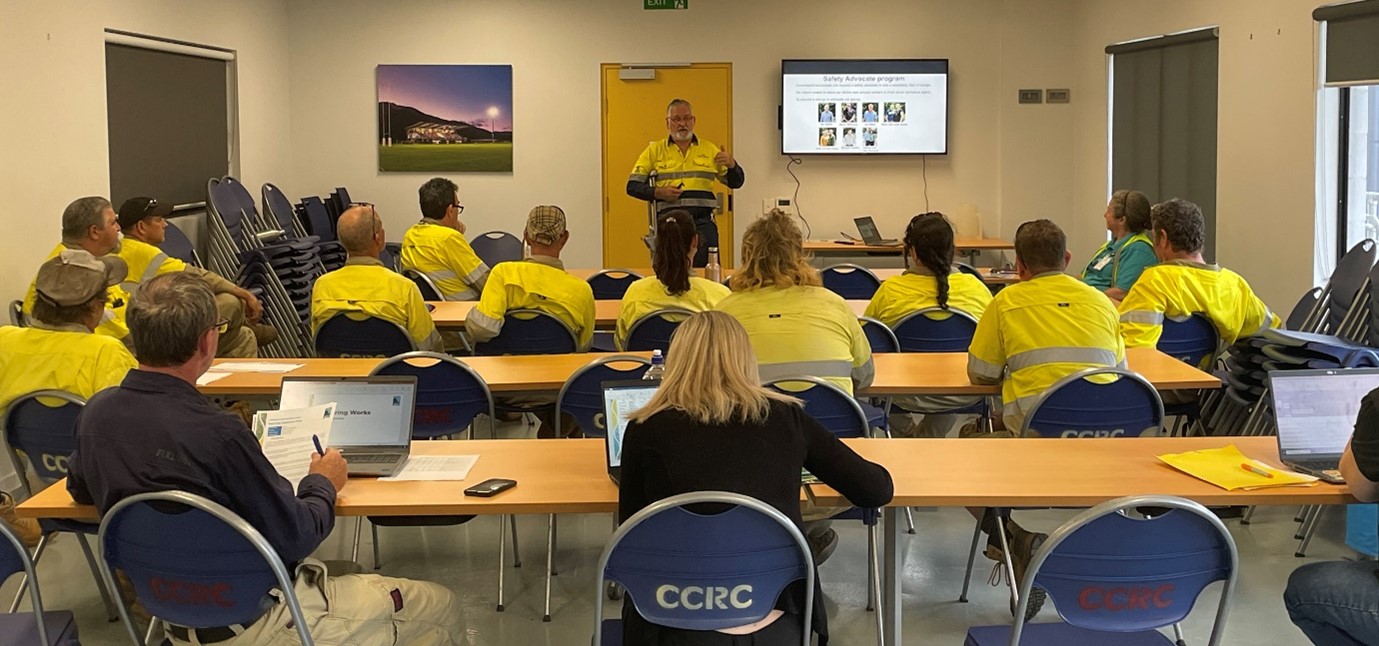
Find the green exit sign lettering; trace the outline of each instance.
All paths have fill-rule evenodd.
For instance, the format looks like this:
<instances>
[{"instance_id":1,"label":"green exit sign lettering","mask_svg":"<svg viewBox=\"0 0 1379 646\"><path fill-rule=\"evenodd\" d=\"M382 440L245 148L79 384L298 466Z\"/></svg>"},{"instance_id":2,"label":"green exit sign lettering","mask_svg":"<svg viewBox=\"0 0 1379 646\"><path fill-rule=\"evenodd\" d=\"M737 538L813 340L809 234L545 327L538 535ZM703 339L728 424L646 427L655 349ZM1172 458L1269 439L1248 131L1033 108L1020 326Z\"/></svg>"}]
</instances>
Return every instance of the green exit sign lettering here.
<instances>
[{"instance_id":1,"label":"green exit sign lettering","mask_svg":"<svg viewBox=\"0 0 1379 646\"><path fill-rule=\"evenodd\" d=\"M688 0L644 0L644 10L686 10L688 7Z\"/></svg>"}]
</instances>

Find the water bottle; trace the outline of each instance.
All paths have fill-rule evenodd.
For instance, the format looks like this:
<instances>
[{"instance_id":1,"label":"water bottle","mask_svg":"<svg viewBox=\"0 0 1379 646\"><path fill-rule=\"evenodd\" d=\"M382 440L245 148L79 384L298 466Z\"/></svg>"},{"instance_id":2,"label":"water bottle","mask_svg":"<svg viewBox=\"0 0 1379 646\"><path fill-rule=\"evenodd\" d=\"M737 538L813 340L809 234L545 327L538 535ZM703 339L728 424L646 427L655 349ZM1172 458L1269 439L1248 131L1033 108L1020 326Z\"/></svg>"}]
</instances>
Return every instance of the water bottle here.
<instances>
[{"instance_id":1,"label":"water bottle","mask_svg":"<svg viewBox=\"0 0 1379 646\"><path fill-rule=\"evenodd\" d=\"M663 377L664 369L664 359L661 349L654 350L651 358L652 364L643 375L642 380L658 380Z\"/></svg>"},{"instance_id":2,"label":"water bottle","mask_svg":"<svg viewBox=\"0 0 1379 646\"><path fill-rule=\"evenodd\" d=\"M710 247L708 251L708 259L705 268L705 278L716 283L721 282L721 268L719 260L719 252L717 247Z\"/></svg>"}]
</instances>

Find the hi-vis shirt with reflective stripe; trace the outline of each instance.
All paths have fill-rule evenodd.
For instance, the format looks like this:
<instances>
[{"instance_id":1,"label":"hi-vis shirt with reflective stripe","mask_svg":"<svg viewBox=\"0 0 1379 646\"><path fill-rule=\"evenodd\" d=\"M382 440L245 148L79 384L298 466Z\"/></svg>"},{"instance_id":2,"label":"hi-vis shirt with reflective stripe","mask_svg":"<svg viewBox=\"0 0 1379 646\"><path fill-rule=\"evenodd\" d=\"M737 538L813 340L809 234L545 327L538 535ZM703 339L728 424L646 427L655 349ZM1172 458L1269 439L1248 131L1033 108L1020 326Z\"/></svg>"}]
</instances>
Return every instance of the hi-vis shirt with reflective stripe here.
<instances>
[{"instance_id":1,"label":"hi-vis shirt with reflective stripe","mask_svg":"<svg viewBox=\"0 0 1379 646\"><path fill-rule=\"evenodd\" d=\"M1117 240L1106 242L1095 252L1083 271L1082 278L1087 284L1102 290L1114 287L1128 291L1145 269L1157 262L1153 249L1153 240L1146 233L1137 233Z\"/></svg>"},{"instance_id":2,"label":"hi-vis shirt with reflective stripe","mask_svg":"<svg viewBox=\"0 0 1379 646\"><path fill-rule=\"evenodd\" d=\"M369 257L351 257L343 267L319 277L313 285L311 304L312 329L313 333L332 317L341 313L357 313L386 320L403 327L419 350L443 351L443 344L417 287L413 282L384 266L379 260Z\"/></svg>"},{"instance_id":3,"label":"hi-vis shirt with reflective stripe","mask_svg":"<svg viewBox=\"0 0 1379 646\"><path fill-rule=\"evenodd\" d=\"M482 342L497 336L502 330L506 313L511 310L524 309L535 309L551 314L568 325L575 334L578 351L586 351L591 345L595 322L595 305L592 290L588 283L565 272L559 259L540 256L534 256L524 261L500 263L494 267L487 281L478 305L471 310L466 319L466 329L474 340Z\"/></svg>"},{"instance_id":4,"label":"hi-vis shirt with reflective stripe","mask_svg":"<svg viewBox=\"0 0 1379 646\"><path fill-rule=\"evenodd\" d=\"M47 326L36 322L34 327L0 327L0 410L4 410L16 397L38 390L51 389L66 391L83 398L89 398L97 392L120 383L128 370L136 367L136 360L122 343L105 335L92 334L82 325Z\"/></svg>"},{"instance_id":5,"label":"hi-vis shirt with reflective stripe","mask_svg":"<svg viewBox=\"0 0 1379 646\"><path fill-rule=\"evenodd\" d=\"M893 327L906 316L918 310L937 307L937 278L933 275L919 273L912 270L884 281L869 303L864 315L879 320L888 327ZM955 272L948 276L949 291L948 304L951 309L963 311L979 321L992 299L990 289L976 277L968 274Z\"/></svg>"},{"instance_id":6,"label":"hi-vis shirt with reflective stripe","mask_svg":"<svg viewBox=\"0 0 1379 646\"><path fill-rule=\"evenodd\" d=\"M616 348L623 349L632 325L656 310L675 308L698 312L710 310L722 299L731 293L728 287L716 282L695 276L690 277L690 288L687 292L677 295L670 294L667 287L654 276L648 276L634 282L629 286L622 299L614 339Z\"/></svg>"},{"instance_id":7,"label":"hi-vis shirt with reflective stripe","mask_svg":"<svg viewBox=\"0 0 1379 646\"><path fill-rule=\"evenodd\" d=\"M129 269L127 278L120 286L132 298L138 291L141 285L159 275L177 272L189 273L200 278L210 286L214 294L233 294L236 290L237 286L216 273L189 265L179 259L168 256L155 246L129 237L124 237L118 254L126 263Z\"/></svg>"},{"instance_id":8,"label":"hi-vis shirt with reflective stripe","mask_svg":"<svg viewBox=\"0 0 1379 646\"><path fill-rule=\"evenodd\" d=\"M125 321L125 311L130 296L121 286L117 285L108 288L108 295L105 313L95 331L98 334L124 340L128 337L129 331ZM31 318L36 297L36 275L31 281L22 304L22 311L25 316ZM66 246L61 243L45 258L45 262L57 256Z\"/></svg>"},{"instance_id":9,"label":"hi-vis shirt with reflective stripe","mask_svg":"<svg viewBox=\"0 0 1379 646\"><path fill-rule=\"evenodd\" d=\"M771 287L733 293L719 302L716 309L735 317L746 330L758 359L760 378L764 382L783 377L804 375L823 378L848 392L871 385L875 372L869 344L851 307L838 295L821 287L800 286L788 288Z\"/></svg>"},{"instance_id":10,"label":"hi-vis shirt with reflective stripe","mask_svg":"<svg viewBox=\"0 0 1379 646\"><path fill-rule=\"evenodd\" d=\"M445 300L468 301L477 300L482 291L490 269L477 255L462 234L456 230L427 219L423 219L408 229L404 236L401 253L401 264L404 269L411 269L427 275L436 286Z\"/></svg>"},{"instance_id":11,"label":"hi-vis shirt with reflective stripe","mask_svg":"<svg viewBox=\"0 0 1379 646\"><path fill-rule=\"evenodd\" d=\"M721 149L716 145L696 136L683 154L676 143L669 138L650 142L638 159L629 176L628 193L643 199L651 199L649 194L640 195L633 191L648 185L651 172L656 171L656 187L679 186L684 191L678 200L657 202L658 209L685 208L713 209L719 206L712 187L716 180L731 188L739 188L742 184L743 174L740 167L732 169L717 164L714 159Z\"/></svg>"},{"instance_id":12,"label":"hi-vis shirt with reflective stripe","mask_svg":"<svg viewBox=\"0 0 1379 646\"><path fill-rule=\"evenodd\" d=\"M1120 326L1127 347L1154 347L1159 340L1165 318L1181 319L1200 312L1211 320L1223 345L1232 344L1240 338L1259 334L1271 327L1277 327L1282 323L1257 296L1242 276L1218 266L1174 259L1146 269L1119 306Z\"/></svg>"},{"instance_id":13,"label":"hi-vis shirt with reflective stripe","mask_svg":"<svg viewBox=\"0 0 1379 646\"><path fill-rule=\"evenodd\" d=\"M1030 280L1007 287L997 294L979 322L969 350L968 374L974 383L998 383L1004 378L1002 393L1005 415L1018 420L1027 412L1034 399L1064 376L1089 367L1124 366L1124 345L1121 339L1115 308L1105 295L1071 276L1057 272L1047 272Z\"/></svg>"}]
</instances>

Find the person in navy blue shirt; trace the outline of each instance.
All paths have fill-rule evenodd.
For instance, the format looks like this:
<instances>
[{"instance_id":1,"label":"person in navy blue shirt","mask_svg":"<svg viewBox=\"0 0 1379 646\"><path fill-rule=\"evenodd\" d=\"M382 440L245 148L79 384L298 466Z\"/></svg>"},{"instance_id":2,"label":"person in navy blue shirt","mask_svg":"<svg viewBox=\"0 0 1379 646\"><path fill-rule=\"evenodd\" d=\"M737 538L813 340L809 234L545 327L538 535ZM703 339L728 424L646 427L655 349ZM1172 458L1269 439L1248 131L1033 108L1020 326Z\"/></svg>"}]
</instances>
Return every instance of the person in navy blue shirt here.
<instances>
[{"instance_id":1,"label":"person in navy blue shirt","mask_svg":"<svg viewBox=\"0 0 1379 646\"><path fill-rule=\"evenodd\" d=\"M334 529L336 493L346 485L346 462L336 449L312 455L310 472L295 488L278 474L241 418L209 403L196 391L195 380L209 368L217 350L219 322L213 293L203 281L184 273L171 273L147 281L129 305L128 319L139 365L118 385L92 397L79 415L67 487L76 503L93 504L103 513L124 498L146 492L180 490L207 498L237 513L262 534L294 573L296 591L317 644L350 643L453 644L462 631L461 616L453 594L437 584L369 575L328 576L323 564L309 556ZM285 605L279 602L249 624L192 629L171 625L166 636L174 643L259 644L297 635Z\"/></svg>"}]
</instances>

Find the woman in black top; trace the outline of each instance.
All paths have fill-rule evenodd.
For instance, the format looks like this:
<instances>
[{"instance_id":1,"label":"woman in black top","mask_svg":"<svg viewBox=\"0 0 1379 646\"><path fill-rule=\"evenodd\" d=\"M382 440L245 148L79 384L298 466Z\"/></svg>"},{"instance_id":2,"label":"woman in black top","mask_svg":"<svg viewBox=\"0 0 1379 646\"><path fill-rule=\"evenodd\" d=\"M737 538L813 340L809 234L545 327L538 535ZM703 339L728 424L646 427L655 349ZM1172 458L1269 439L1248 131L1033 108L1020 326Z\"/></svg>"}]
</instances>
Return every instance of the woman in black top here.
<instances>
[{"instance_id":1,"label":"woman in black top","mask_svg":"<svg viewBox=\"0 0 1379 646\"><path fill-rule=\"evenodd\" d=\"M619 513L622 522L654 501L682 493L709 490L729 491L753 497L773 507L802 527L800 508L800 469L805 468L860 507L879 507L889 502L893 493L892 479L884 467L864 460L805 413L797 399L761 387L755 357L744 327L728 314L712 311L693 315L678 327L671 341L662 385L647 405L632 415L623 442ZM801 580L785 588L772 613L756 624L720 631L689 631L653 625L640 617L630 603L624 604L624 644L798 644L805 589ZM821 645L827 643L826 620L820 594L815 594L814 627Z\"/></svg>"}]
</instances>

